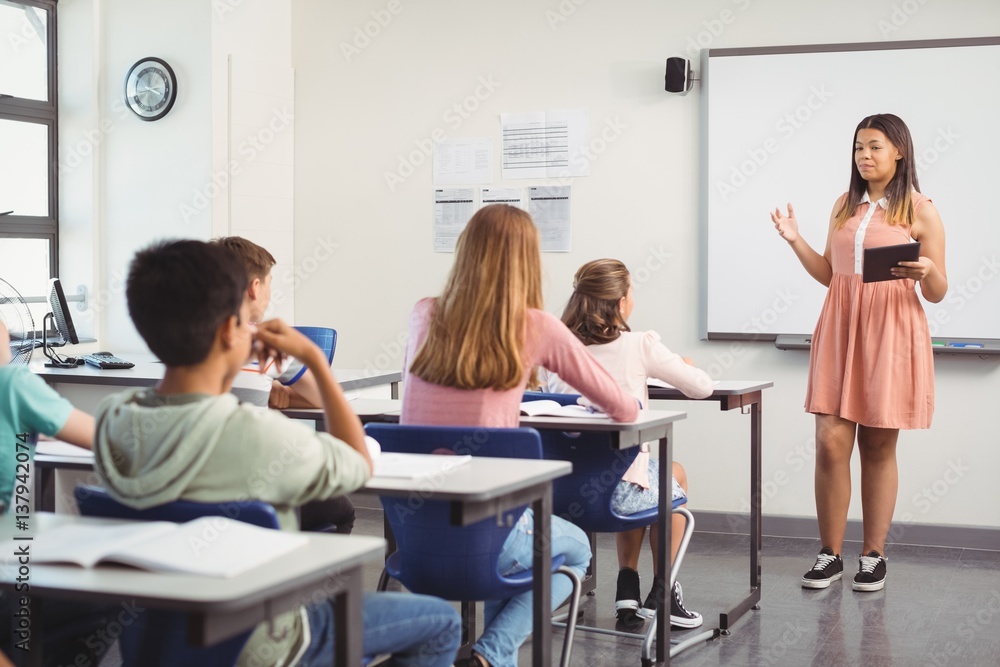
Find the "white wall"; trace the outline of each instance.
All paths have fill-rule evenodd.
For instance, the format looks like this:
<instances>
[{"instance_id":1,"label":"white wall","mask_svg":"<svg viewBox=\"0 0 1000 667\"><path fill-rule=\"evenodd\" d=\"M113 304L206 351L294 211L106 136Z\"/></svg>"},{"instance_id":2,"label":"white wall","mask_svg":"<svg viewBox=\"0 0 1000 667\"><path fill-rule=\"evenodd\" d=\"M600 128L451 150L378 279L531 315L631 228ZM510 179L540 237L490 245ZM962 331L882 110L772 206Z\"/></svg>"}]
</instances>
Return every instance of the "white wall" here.
<instances>
[{"instance_id":1,"label":"white wall","mask_svg":"<svg viewBox=\"0 0 1000 667\"><path fill-rule=\"evenodd\" d=\"M638 288L633 327L659 330L670 347L690 356L719 379L772 379L776 386L764 395L766 513L814 517L811 444L814 419L802 411L807 354L779 351L768 343L742 344L698 341L698 88L684 98L663 92L664 59L682 54L697 62L697 48L967 37L1000 33L1000 5L993 0L936 3L852 0L818 5L787 0L717 0L695 3L636 0L626 3L565 1L449 2L296 0L292 5L292 63L296 71L295 270L278 278L294 286L298 322L338 327L338 364L347 367L400 368L407 313L415 299L439 292L453 256L431 252L432 183L429 159L421 160L420 148L438 128L449 138L490 137L498 149L499 113L584 107L590 114L591 136L612 138L603 145L595 142L592 176L573 180L573 251L544 256L548 310L558 313L569 294L573 271L583 262L601 256L619 257L631 267ZM1000 527L1000 491L994 481L1000 458L992 399L1000 388L997 361L941 357L937 361L937 412L932 430L901 434L898 521ZM731 512L747 508L747 416L720 412L711 405L688 404L689 419L678 426L676 457L688 467L694 509ZM414 173L393 190L385 179L413 154ZM891 72L858 73L858 96ZM944 220L950 234L973 233L973 221ZM748 211L748 220L768 225L767 211ZM449 122L454 104L467 110L460 122ZM860 504L855 497L850 517L860 518Z\"/></svg>"},{"instance_id":2,"label":"white wall","mask_svg":"<svg viewBox=\"0 0 1000 667\"><path fill-rule=\"evenodd\" d=\"M61 276L70 291L84 283L92 296L86 312L72 311L82 336L97 336L96 348L110 349L126 357L128 351L146 348L129 320L123 287L128 265L136 250L159 238L208 238L216 234L241 233L271 247L287 266L292 263L290 182L284 217L278 225L258 225L252 229L230 226L230 183L224 181L230 141L230 94L228 64L231 55L264 61L266 67L290 68L290 12L289 0L180 0L168 3L151 0L63 0L59 3L60 205ZM142 121L123 105L122 85L126 71L139 57L159 56L173 67L178 81L177 101L166 117L154 122ZM286 142L272 141L270 155L281 153L291 174L291 131Z\"/></svg>"}]
</instances>

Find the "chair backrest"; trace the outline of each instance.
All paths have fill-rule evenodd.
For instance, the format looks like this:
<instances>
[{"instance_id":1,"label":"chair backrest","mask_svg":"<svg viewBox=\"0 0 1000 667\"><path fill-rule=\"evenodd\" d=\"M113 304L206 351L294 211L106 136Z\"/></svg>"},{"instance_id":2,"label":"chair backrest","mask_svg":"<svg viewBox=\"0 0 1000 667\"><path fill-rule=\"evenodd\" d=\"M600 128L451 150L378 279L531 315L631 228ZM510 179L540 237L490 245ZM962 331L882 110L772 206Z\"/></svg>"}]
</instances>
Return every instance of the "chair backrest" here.
<instances>
[{"instance_id":1,"label":"chair backrest","mask_svg":"<svg viewBox=\"0 0 1000 667\"><path fill-rule=\"evenodd\" d=\"M191 647L187 641L187 616L182 613L149 609L137 617L123 632L119 640L123 667L169 667L180 665L187 667L234 666L252 631L247 631L217 644L206 647ZM277 513L271 505L255 500L214 503L204 503L180 500L142 510L134 509L115 500L101 487L81 485L74 488L74 496L82 515L135 520L185 522L202 516L222 516L267 528L279 529Z\"/></svg>"},{"instance_id":2,"label":"chair backrest","mask_svg":"<svg viewBox=\"0 0 1000 667\"><path fill-rule=\"evenodd\" d=\"M531 588L531 575L505 578L499 575L497 565L499 553L516 520L524 512L524 506L505 513L501 522L494 517L463 527L451 525L450 503L443 501L427 501L415 491L409 498L381 497L381 502L397 543L397 552L390 557L390 573L413 592L431 594L450 600L481 600L505 598ZM365 426L366 433L378 441L385 452L428 454L440 450L463 454L507 458L541 459L541 444L538 432L527 428L505 429L497 428L417 426L380 423L371 423Z\"/></svg>"},{"instance_id":3,"label":"chair backrest","mask_svg":"<svg viewBox=\"0 0 1000 667\"><path fill-rule=\"evenodd\" d=\"M337 343L337 332L334 328L309 326L295 326L294 328L310 339L313 342L324 352L327 358L327 362L332 365ZM306 372L306 367L303 365L295 376L285 384L293 384Z\"/></svg>"},{"instance_id":4,"label":"chair backrest","mask_svg":"<svg viewBox=\"0 0 1000 667\"><path fill-rule=\"evenodd\" d=\"M564 460L572 462L573 468L570 475L553 480L553 514L573 523L588 532L619 532L648 525L655 521L658 513L656 508L630 515L620 515L612 508L612 497L618 484L639 453L638 447L621 450L612 448L609 433L583 432L569 433L545 429L541 434L543 458L551 460ZM579 394L560 394L537 392L525 392L522 401L553 400L563 405L576 404Z\"/></svg>"}]
</instances>

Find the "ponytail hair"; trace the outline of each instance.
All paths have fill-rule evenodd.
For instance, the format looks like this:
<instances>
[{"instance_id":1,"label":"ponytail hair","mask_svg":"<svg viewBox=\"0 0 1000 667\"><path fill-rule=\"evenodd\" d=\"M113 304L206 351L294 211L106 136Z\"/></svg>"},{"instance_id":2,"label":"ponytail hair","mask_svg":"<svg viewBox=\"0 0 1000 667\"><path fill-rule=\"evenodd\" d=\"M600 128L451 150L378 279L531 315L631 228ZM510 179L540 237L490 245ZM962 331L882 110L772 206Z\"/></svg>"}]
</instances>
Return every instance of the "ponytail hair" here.
<instances>
[{"instance_id":1,"label":"ponytail hair","mask_svg":"<svg viewBox=\"0 0 1000 667\"><path fill-rule=\"evenodd\" d=\"M630 285L630 275L624 264L616 259L601 259L585 263L574 275L574 290L563 312L562 321L585 345L610 343L620 337L622 331L630 331L621 311L621 299L627 295Z\"/></svg>"}]
</instances>

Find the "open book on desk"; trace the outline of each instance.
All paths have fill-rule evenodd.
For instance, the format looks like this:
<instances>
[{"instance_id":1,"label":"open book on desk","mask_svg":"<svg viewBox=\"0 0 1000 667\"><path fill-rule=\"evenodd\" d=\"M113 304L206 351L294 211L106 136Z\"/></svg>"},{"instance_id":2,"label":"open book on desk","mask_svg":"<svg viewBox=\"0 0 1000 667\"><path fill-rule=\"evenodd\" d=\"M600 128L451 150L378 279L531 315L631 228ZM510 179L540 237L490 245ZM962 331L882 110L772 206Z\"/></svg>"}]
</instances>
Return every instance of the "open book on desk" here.
<instances>
[{"instance_id":1,"label":"open book on desk","mask_svg":"<svg viewBox=\"0 0 1000 667\"><path fill-rule=\"evenodd\" d=\"M451 471L471 461L471 455L446 455L381 452L374 459L373 476L394 478L417 479Z\"/></svg>"},{"instance_id":2,"label":"open book on desk","mask_svg":"<svg viewBox=\"0 0 1000 667\"><path fill-rule=\"evenodd\" d=\"M264 528L218 516L199 518L182 524L160 521L149 521L95 525L79 523L59 526L36 535L33 541L31 557L33 563L66 563L89 567L107 563L124 564L156 572L182 573L226 578L235 576L277 558L306 544L309 538L305 535Z\"/></svg>"},{"instance_id":3,"label":"open book on desk","mask_svg":"<svg viewBox=\"0 0 1000 667\"><path fill-rule=\"evenodd\" d=\"M669 389L676 389L675 386L665 381L656 378L648 377L647 380L647 385ZM721 382L718 380L713 381L713 386L718 386Z\"/></svg>"},{"instance_id":4,"label":"open book on desk","mask_svg":"<svg viewBox=\"0 0 1000 667\"><path fill-rule=\"evenodd\" d=\"M557 401L546 399L526 401L520 404L520 413L526 416L537 417L561 417L574 419L583 418L607 418L607 414L599 411L593 411L583 406L574 404L568 405L561 405Z\"/></svg>"}]
</instances>

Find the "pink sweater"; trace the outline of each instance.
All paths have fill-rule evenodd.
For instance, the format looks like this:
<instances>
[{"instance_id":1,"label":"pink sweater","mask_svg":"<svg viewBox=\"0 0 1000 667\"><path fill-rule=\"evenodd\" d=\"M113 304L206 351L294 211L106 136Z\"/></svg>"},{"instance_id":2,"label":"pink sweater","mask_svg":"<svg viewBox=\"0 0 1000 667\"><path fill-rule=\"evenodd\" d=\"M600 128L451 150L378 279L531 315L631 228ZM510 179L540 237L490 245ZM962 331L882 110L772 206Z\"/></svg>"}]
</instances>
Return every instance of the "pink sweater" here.
<instances>
[{"instance_id":1,"label":"pink sweater","mask_svg":"<svg viewBox=\"0 0 1000 667\"><path fill-rule=\"evenodd\" d=\"M615 381L593 358L582 343L555 316L540 310L528 310L528 331L524 353L526 364L523 384L510 390L498 391L491 389L464 390L431 384L408 372L408 367L427 334L436 299L429 298L418 301L411 314L409 324L409 338L404 366L402 424L502 427L516 427L519 423L519 405L531 368L541 366L555 372L617 421L632 421L638 417L638 402L619 387Z\"/></svg>"}]
</instances>

